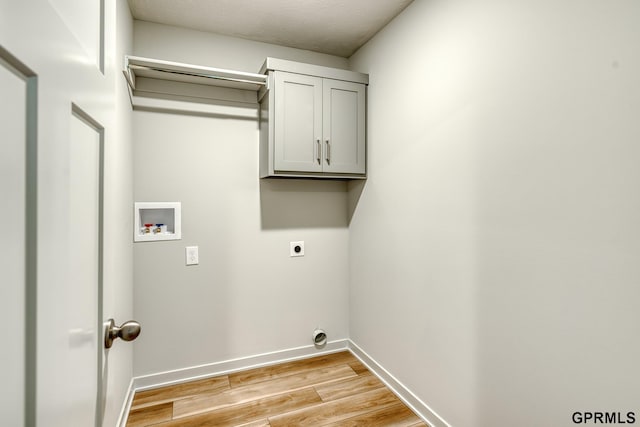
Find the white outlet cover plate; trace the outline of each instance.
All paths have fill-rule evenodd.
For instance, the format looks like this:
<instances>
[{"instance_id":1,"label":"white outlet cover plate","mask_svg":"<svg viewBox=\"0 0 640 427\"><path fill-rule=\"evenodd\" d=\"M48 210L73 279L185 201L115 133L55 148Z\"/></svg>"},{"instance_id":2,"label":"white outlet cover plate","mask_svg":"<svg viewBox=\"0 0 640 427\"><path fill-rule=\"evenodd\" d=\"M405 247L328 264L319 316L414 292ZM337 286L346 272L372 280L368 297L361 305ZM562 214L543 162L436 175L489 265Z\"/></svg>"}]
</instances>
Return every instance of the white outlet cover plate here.
<instances>
[{"instance_id":1,"label":"white outlet cover plate","mask_svg":"<svg viewBox=\"0 0 640 427\"><path fill-rule=\"evenodd\" d=\"M186 265L198 265L199 263L199 259L198 246L190 246L185 248Z\"/></svg>"},{"instance_id":2,"label":"white outlet cover plate","mask_svg":"<svg viewBox=\"0 0 640 427\"><path fill-rule=\"evenodd\" d=\"M298 241L294 242L290 242L290 257L297 257L304 256L304 241ZM298 252L295 248L299 248Z\"/></svg>"}]
</instances>

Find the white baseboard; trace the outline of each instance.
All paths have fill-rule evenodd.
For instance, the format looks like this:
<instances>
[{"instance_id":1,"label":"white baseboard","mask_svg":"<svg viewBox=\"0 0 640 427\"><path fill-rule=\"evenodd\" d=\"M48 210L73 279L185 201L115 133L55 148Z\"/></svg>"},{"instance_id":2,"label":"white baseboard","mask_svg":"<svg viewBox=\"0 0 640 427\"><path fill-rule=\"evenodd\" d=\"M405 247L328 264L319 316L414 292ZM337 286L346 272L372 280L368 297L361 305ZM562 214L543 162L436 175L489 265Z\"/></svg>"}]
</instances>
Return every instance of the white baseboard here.
<instances>
[{"instance_id":1,"label":"white baseboard","mask_svg":"<svg viewBox=\"0 0 640 427\"><path fill-rule=\"evenodd\" d=\"M432 427L451 427L447 422L351 340L345 339L327 343L325 347L320 350L312 345L251 356L164 372L137 377L132 379L118 424L119 427L125 427L135 392L170 385L182 383L199 379L228 374L234 372L297 360L325 354L348 350L356 357L409 407Z\"/></svg>"},{"instance_id":2,"label":"white baseboard","mask_svg":"<svg viewBox=\"0 0 640 427\"><path fill-rule=\"evenodd\" d=\"M358 346L353 341L349 340L349 351L356 357L406 404L410 408L432 427L451 427L447 422L398 380Z\"/></svg>"},{"instance_id":3,"label":"white baseboard","mask_svg":"<svg viewBox=\"0 0 640 427\"><path fill-rule=\"evenodd\" d=\"M137 377L133 378L133 390L138 391L215 376L228 374L234 372L300 359L347 350L348 346L348 341L344 339L327 343L321 350L312 345L261 354L202 365Z\"/></svg>"},{"instance_id":4,"label":"white baseboard","mask_svg":"<svg viewBox=\"0 0 640 427\"><path fill-rule=\"evenodd\" d=\"M132 378L130 382L120 415L119 416L118 421L116 425L119 427L126 427L128 416L131 406L135 392L133 385L135 380Z\"/></svg>"}]
</instances>

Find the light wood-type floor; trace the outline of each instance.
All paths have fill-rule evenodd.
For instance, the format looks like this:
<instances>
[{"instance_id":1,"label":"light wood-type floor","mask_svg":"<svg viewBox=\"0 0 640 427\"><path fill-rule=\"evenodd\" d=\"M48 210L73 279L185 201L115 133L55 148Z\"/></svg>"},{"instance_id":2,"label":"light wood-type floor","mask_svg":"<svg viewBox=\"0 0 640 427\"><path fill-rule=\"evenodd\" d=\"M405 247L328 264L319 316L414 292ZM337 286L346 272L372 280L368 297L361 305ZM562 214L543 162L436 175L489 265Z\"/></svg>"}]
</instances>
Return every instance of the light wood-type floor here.
<instances>
[{"instance_id":1,"label":"light wood-type floor","mask_svg":"<svg viewBox=\"0 0 640 427\"><path fill-rule=\"evenodd\" d=\"M211 426L220 427L341 426L399 426L408 427L427 426L360 362L350 353L346 351L287 363L244 371L136 393L128 419L127 427L157 426L166 427L172 426L197 427Z\"/></svg>"}]
</instances>

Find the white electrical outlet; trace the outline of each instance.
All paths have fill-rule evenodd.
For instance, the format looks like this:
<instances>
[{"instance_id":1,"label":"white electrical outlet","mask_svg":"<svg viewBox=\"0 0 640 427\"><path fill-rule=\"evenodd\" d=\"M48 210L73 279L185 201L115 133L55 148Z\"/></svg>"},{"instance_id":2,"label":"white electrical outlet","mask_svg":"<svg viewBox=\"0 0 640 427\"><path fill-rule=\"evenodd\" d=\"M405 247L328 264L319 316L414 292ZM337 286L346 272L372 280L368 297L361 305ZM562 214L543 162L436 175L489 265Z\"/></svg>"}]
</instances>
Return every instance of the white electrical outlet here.
<instances>
[{"instance_id":1,"label":"white electrical outlet","mask_svg":"<svg viewBox=\"0 0 640 427\"><path fill-rule=\"evenodd\" d=\"M290 257L297 257L304 256L304 241L299 241L295 242L290 242Z\"/></svg>"},{"instance_id":2,"label":"white electrical outlet","mask_svg":"<svg viewBox=\"0 0 640 427\"><path fill-rule=\"evenodd\" d=\"M186 264L187 265L198 265L199 261L198 246L191 246L185 248Z\"/></svg>"}]
</instances>

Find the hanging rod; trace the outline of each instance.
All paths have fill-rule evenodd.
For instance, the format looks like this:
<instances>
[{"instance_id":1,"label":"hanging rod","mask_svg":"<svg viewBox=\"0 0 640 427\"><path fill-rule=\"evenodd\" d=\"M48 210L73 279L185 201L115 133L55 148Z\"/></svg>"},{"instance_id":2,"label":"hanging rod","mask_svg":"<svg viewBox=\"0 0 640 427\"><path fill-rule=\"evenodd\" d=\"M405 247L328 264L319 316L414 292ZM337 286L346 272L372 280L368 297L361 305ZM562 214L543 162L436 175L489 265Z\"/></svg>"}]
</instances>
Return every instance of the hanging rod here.
<instances>
[{"instance_id":1,"label":"hanging rod","mask_svg":"<svg viewBox=\"0 0 640 427\"><path fill-rule=\"evenodd\" d=\"M263 81L258 81L248 80L230 77L218 76L211 74L198 73L190 72L184 72L172 70L168 70L154 67L143 66L139 65L130 65L130 69L134 70L138 70L138 69L154 71L171 74L176 74L180 75L198 77L235 82L261 85L263 86L267 84Z\"/></svg>"},{"instance_id":2,"label":"hanging rod","mask_svg":"<svg viewBox=\"0 0 640 427\"><path fill-rule=\"evenodd\" d=\"M132 89L135 89L136 70L140 77L148 77L153 78L153 75L142 75L146 72L152 72L162 73L168 76L173 75L185 77L192 77L202 79L209 79L222 82L237 83L238 89L253 90L257 90L266 85L267 76L263 74L256 74L237 71L213 68L154 59L130 56L125 56L125 68L124 73L127 80ZM230 86L227 84L221 83L220 86ZM171 78L163 77L167 80L171 80ZM184 81L178 78L175 80ZM210 83L215 86L215 83Z\"/></svg>"}]
</instances>

